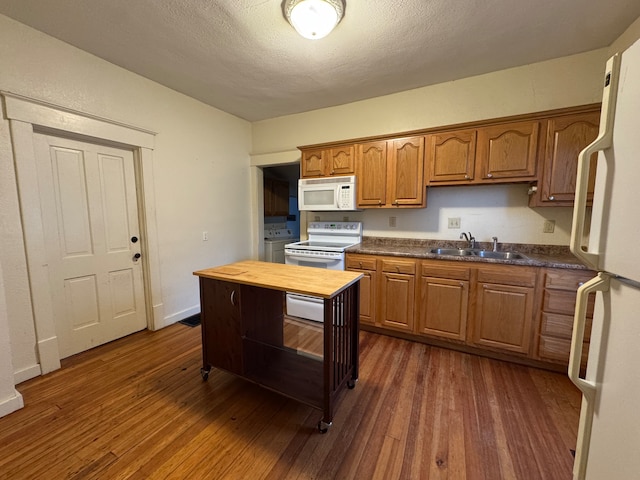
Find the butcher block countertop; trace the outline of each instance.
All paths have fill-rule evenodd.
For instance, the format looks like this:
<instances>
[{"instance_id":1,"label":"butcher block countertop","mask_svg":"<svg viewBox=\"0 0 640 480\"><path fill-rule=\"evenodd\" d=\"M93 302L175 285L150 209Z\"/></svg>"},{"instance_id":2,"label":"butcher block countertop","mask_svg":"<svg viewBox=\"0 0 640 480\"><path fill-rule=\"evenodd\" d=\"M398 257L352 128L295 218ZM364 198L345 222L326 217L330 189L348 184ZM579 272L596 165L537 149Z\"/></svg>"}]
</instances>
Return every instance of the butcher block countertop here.
<instances>
[{"instance_id":1,"label":"butcher block countertop","mask_svg":"<svg viewBox=\"0 0 640 480\"><path fill-rule=\"evenodd\" d=\"M351 285L363 277L363 274L347 271L326 270L319 268L307 267L257 261L243 261L193 272L196 276L266 288L309 295L327 299L333 297L345 288Z\"/></svg>"}]
</instances>

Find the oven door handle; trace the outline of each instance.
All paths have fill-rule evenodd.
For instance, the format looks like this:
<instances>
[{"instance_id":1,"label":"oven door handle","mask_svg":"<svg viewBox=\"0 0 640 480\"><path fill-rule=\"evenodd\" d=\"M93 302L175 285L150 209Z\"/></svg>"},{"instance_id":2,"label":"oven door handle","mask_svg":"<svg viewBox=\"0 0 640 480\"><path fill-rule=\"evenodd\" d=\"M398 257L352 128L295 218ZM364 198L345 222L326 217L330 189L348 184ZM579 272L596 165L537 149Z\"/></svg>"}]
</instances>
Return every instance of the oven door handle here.
<instances>
[{"instance_id":1,"label":"oven door handle","mask_svg":"<svg viewBox=\"0 0 640 480\"><path fill-rule=\"evenodd\" d=\"M342 259L339 257L320 257L300 255L293 254L289 254L285 252L285 256L289 258L294 259L302 260L306 262L323 263L338 262Z\"/></svg>"}]
</instances>

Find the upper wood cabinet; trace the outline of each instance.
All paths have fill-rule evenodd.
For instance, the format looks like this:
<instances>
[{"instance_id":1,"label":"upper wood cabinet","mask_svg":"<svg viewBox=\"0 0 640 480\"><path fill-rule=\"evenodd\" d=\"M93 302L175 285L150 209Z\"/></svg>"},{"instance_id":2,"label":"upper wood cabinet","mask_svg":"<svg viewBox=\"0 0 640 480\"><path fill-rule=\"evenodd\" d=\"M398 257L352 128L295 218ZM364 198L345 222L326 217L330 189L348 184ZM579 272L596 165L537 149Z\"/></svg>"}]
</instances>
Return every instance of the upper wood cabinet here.
<instances>
[{"instance_id":1,"label":"upper wood cabinet","mask_svg":"<svg viewBox=\"0 0 640 480\"><path fill-rule=\"evenodd\" d=\"M535 120L522 122L496 125L478 129L476 160L479 177L483 182L497 180L520 181L532 180L536 178L536 163L539 145L540 121Z\"/></svg>"},{"instance_id":2,"label":"upper wood cabinet","mask_svg":"<svg viewBox=\"0 0 640 480\"><path fill-rule=\"evenodd\" d=\"M440 182L467 182L474 179L476 146L477 131L472 129L433 134L427 136L426 157L426 162L428 170L428 181L432 184Z\"/></svg>"},{"instance_id":3,"label":"upper wood cabinet","mask_svg":"<svg viewBox=\"0 0 640 480\"><path fill-rule=\"evenodd\" d=\"M387 141L375 141L356 145L356 173L358 181L357 188L357 203L359 208L366 208L386 205L387 171Z\"/></svg>"},{"instance_id":4,"label":"upper wood cabinet","mask_svg":"<svg viewBox=\"0 0 640 480\"><path fill-rule=\"evenodd\" d=\"M457 130L427 135L427 152L428 184L433 185L445 185L531 181L536 179L536 166L538 155L541 120L533 120L520 122L500 124L474 129Z\"/></svg>"},{"instance_id":5,"label":"upper wood cabinet","mask_svg":"<svg viewBox=\"0 0 640 480\"><path fill-rule=\"evenodd\" d=\"M585 112L551 118L547 122L545 147L540 166L541 172L537 192L530 198L530 206L572 206L574 201L577 172L577 162L579 153L598 136L600 114L598 109L591 112ZM595 152L591 158L591 164L588 195L588 200L592 200L595 178L597 156Z\"/></svg>"},{"instance_id":6,"label":"upper wood cabinet","mask_svg":"<svg viewBox=\"0 0 640 480\"><path fill-rule=\"evenodd\" d=\"M287 216L289 213L289 182L270 178L264 178L264 216Z\"/></svg>"},{"instance_id":7,"label":"upper wood cabinet","mask_svg":"<svg viewBox=\"0 0 640 480\"><path fill-rule=\"evenodd\" d=\"M301 174L302 178L329 176L336 175L351 175L355 172L354 163L354 145L347 145L345 146L335 147L323 149L303 150L301 157Z\"/></svg>"},{"instance_id":8,"label":"upper wood cabinet","mask_svg":"<svg viewBox=\"0 0 640 480\"><path fill-rule=\"evenodd\" d=\"M416 136L390 140L370 142L358 144L356 148L356 173L358 180L358 208L367 208L378 207L383 208L424 207L426 203L426 194L424 182L424 136Z\"/></svg>"}]
</instances>

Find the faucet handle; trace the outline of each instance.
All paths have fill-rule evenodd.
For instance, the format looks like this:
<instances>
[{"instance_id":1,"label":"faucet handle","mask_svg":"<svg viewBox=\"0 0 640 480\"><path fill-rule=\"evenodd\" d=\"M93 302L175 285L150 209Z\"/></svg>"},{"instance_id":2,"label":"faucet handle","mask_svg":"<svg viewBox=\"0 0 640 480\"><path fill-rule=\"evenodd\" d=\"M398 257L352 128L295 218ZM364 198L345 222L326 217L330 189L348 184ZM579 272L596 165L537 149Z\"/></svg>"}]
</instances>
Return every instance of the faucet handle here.
<instances>
[{"instance_id":1,"label":"faucet handle","mask_svg":"<svg viewBox=\"0 0 640 480\"><path fill-rule=\"evenodd\" d=\"M492 238L493 242L493 251L496 252L498 251L498 238L497 236L493 236Z\"/></svg>"}]
</instances>

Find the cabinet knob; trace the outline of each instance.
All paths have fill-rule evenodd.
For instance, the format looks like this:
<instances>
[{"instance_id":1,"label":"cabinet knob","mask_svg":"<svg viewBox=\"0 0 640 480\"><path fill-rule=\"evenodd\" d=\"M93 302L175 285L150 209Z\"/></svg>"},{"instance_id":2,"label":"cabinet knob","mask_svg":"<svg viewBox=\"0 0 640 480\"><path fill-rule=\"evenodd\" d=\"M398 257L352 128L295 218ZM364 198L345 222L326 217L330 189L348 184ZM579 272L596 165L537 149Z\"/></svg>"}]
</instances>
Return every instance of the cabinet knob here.
<instances>
[{"instance_id":1,"label":"cabinet knob","mask_svg":"<svg viewBox=\"0 0 640 480\"><path fill-rule=\"evenodd\" d=\"M489 173L487 174L487 178L492 178L493 176L493 174Z\"/></svg>"},{"instance_id":2,"label":"cabinet knob","mask_svg":"<svg viewBox=\"0 0 640 480\"><path fill-rule=\"evenodd\" d=\"M396 206L398 205L398 201L396 198L392 204Z\"/></svg>"},{"instance_id":3,"label":"cabinet knob","mask_svg":"<svg viewBox=\"0 0 640 480\"><path fill-rule=\"evenodd\" d=\"M399 274L400 270L400 267L398 266L394 267L396 268L396 272L398 272Z\"/></svg>"},{"instance_id":4,"label":"cabinet knob","mask_svg":"<svg viewBox=\"0 0 640 480\"><path fill-rule=\"evenodd\" d=\"M469 175L465 175L464 178L468 180L469 178L470 180L470 176Z\"/></svg>"},{"instance_id":5,"label":"cabinet knob","mask_svg":"<svg viewBox=\"0 0 640 480\"><path fill-rule=\"evenodd\" d=\"M382 205L382 201L380 200L379 199L378 205Z\"/></svg>"},{"instance_id":6,"label":"cabinet knob","mask_svg":"<svg viewBox=\"0 0 640 480\"><path fill-rule=\"evenodd\" d=\"M359 264L359 267L362 268L362 262L360 260Z\"/></svg>"},{"instance_id":7,"label":"cabinet knob","mask_svg":"<svg viewBox=\"0 0 640 480\"><path fill-rule=\"evenodd\" d=\"M547 198L551 201L554 201L555 199L555 197L554 196L550 196Z\"/></svg>"}]
</instances>

